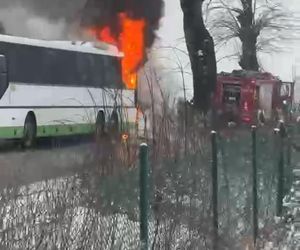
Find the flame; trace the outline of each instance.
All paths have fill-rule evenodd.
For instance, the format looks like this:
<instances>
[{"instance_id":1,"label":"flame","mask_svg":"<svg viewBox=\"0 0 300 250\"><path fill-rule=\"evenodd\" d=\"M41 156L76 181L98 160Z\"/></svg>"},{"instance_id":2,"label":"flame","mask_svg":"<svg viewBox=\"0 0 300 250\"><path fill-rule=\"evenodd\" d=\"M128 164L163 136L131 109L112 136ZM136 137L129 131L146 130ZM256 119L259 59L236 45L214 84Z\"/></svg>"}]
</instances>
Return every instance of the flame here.
<instances>
[{"instance_id":1,"label":"flame","mask_svg":"<svg viewBox=\"0 0 300 250\"><path fill-rule=\"evenodd\" d=\"M142 63L144 59L145 55L145 46L144 31L146 24L145 19L133 19L129 17L126 13L120 13L118 17L121 30L119 35L114 35L110 27L106 26L102 28L94 27L90 29L91 33L99 40L115 45L119 48L118 49L124 53L124 57L122 60L122 78L128 89L137 89L137 71L139 67Z\"/></svg>"}]
</instances>

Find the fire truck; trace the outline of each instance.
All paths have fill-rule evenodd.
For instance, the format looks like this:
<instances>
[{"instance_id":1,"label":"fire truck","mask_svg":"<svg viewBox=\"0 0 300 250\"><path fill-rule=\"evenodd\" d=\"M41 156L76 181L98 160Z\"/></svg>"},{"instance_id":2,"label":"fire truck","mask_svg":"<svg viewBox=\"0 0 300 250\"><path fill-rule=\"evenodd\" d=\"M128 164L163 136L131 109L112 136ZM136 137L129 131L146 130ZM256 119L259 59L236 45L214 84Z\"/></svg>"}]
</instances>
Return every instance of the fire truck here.
<instances>
[{"instance_id":1,"label":"fire truck","mask_svg":"<svg viewBox=\"0 0 300 250\"><path fill-rule=\"evenodd\" d=\"M294 82L283 82L277 77L267 72L262 72L239 70L235 70L230 73L223 72L218 75L216 89L213 98L214 109L219 120L226 122L233 122L237 124L263 124L290 119L289 110L293 106L294 88Z\"/></svg>"}]
</instances>

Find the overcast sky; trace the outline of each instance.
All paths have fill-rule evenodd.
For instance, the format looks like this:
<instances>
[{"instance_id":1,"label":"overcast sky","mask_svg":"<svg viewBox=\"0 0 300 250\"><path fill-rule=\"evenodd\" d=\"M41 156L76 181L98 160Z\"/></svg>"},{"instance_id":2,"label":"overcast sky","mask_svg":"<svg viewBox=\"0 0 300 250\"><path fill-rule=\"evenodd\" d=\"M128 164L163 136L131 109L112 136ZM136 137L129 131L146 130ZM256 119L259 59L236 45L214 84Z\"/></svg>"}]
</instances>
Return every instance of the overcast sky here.
<instances>
[{"instance_id":1,"label":"overcast sky","mask_svg":"<svg viewBox=\"0 0 300 250\"><path fill-rule=\"evenodd\" d=\"M50 1L44 0L0 0L0 19L9 33L16 35L21 35L28 36L29 33L32 37L51 39L63 39L67 38L66 26L66 20L72 19L76 12L81 9L85 0L71 0L67 1L61 0L54 0ZM180 8L180 0L165 0L165 14L161 21L161 26L158 32L158 40L156 45L162 46L174 46L186 51L183 30L183 21L182 12ZM281 53L263 54L259 54L259 60L264 69L278 76L283 80L291 81L293 77L293 66L296 65L297 74L300 78L300 48L299 41L289 43L289 52ZM177 51L175 56L173 51L165 49L159 52L159 57L169 57L169 60L165 60L160 62L156 61L158 68L166 67L173 68L180 58L180 63L187 66L185 69L185 82L190 95L192 95L192 83L188 58L184 53ZM170 93L172 91L177 92L181 88L181 74L168 72L167 74L162 76L165 85ZM231 71L239 68L237 59L225 59L218 62L218 71ZM281 0L287 9L288 8L300 17L300 0ZM225 55L232 54L233 46L229 46L218 51L217 55L217 59L221 58ZM299 83L299 100L300 98L300 81ZM45 17L53 17L49 20ZM177 82L177 89L174 82ZM68 13L67 16L62 13ZM45 5L47 2L49 6Z\"/></svg>"},{"instance_id":2,"label":"overcast sky","mask_svg":"<svg viewBox=\"0 0 300 250\"><path fill-rule=\"evenodd\" d=\"M291 81L293 77L292 70L294 65L299 64L296 68L300 77L300 46L298 41L289 44L290 46L290 51L282 53L262 54L259 55L259 59L264 69L273 73L274 74L279 76L282 80ZM158 33L160 39L160 43L166 45L178 45L178 40L184 36L183 32L183 28L182 13L180 7L179 0L165 0L165 15L161 22L161 27ZM236 68L240 68L238 66L237 60L233 59L224 59L218 63L218 71L230 71ZM300 15L300 0L283 0L284 4L287 8L291 9L294 13ZM224 48L221 52L217 53L217 58L221 57L227 52L228 48ZM188 79L189 84L191 84L191 79ZM180 47L185 49L185 46Z\"/></svg>"}]
</instances>

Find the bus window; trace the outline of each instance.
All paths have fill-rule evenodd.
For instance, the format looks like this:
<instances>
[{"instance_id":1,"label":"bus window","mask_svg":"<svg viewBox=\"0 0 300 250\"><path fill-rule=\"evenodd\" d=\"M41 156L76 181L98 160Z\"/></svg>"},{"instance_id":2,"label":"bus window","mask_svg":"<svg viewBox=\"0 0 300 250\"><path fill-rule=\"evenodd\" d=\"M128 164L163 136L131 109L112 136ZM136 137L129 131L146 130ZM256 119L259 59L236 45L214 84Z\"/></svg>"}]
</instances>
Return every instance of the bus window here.
<instances>
[{"instance_id":1,"label":"bus window","mask_svg":"<svg viewBox=\"0 0 300 250\"><path fill-rule=\"evenodd\" d=\"M6 60L5 56L1 55L0 56L0 99L3 96L5 92L8 87L8 82L7 71L7 67Z\"/></svg>"}]
</instances>

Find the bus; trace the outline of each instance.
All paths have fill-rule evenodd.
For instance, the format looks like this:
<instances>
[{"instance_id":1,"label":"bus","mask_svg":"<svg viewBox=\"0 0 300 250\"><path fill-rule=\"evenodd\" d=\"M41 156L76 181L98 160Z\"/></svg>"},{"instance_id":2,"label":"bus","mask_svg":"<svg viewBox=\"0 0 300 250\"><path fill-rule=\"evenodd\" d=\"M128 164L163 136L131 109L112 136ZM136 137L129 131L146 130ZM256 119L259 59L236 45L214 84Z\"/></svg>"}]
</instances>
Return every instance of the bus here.
<instances>
[{"instance_id":1,"label":"bus","mask_svg":"<svg viewBox=\"0 0 300 250\"><path fill-rule=\"evenodd\" d=\"M135 130L137 113L135 95L135 90L127 89L122 81L121 62L123 55L116 47L104 43L61 41L49 41L4 35L0 35L0 139L19 139L25 147L31 147L38 137L47 137L90 134L94 132L98 135L108 129L115 130L129 134Z\"/></svg>"}]
</instances>

